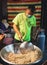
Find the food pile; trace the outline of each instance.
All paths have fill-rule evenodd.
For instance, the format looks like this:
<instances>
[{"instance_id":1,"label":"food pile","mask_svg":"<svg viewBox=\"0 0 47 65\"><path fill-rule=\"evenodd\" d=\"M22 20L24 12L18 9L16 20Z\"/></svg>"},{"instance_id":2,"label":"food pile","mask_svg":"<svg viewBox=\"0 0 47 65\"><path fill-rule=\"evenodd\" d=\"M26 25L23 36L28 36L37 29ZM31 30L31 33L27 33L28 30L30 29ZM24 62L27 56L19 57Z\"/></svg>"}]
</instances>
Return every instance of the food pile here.
<instances>
[{"instance_id":1,"label":"food pile","mask_svg":"<svg viewBox=\"0 0 47 65\"><path fill-rule=\"evenodd\" d=\"M41 55L40 50L39 52L36 48L34 51L31 51L24 54L21 53L17 54L10 52L7 54L5 54L5 59L9 61L10 62L18 64L26 64L33 63L41 58Z\"/></svg>"}]
</instances>

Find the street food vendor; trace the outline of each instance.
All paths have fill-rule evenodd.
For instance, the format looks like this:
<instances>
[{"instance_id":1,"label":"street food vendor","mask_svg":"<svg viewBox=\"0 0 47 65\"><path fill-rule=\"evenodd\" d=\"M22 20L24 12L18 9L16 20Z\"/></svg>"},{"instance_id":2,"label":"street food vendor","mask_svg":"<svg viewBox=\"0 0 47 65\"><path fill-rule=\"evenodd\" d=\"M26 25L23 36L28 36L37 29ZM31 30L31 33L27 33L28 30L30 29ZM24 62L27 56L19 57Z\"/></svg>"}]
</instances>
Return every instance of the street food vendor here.
<instances>
[{"instance_id":1,"label":"street food vendor","mask_svg":"<svg viewBox=\"0 0 47 65\"><path fill-rule=\"evenodd\" d=\"M15 40L20 41L22 39L24 41L30 41L31 40L30 36L33 36L29 34L33 31L31 31L32 27L36 27L36 17L34 15L35 10L35 6L34 5L30 5L26 8L25 12L21 13L20 13L14 18L12 22L13 22L13 28L15 32L15 37L14 35Z\"/></svg>"}]
</instances>

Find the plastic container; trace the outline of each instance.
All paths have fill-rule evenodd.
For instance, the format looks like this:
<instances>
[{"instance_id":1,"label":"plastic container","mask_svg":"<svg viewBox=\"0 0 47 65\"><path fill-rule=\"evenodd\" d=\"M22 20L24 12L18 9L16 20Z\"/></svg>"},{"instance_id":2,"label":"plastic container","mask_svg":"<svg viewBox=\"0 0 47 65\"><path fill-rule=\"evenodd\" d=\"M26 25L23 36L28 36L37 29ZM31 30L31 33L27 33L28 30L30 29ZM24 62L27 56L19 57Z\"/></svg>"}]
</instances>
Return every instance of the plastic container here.
<instances>
[{"instance_id":1,"label":"plastic container","mask_svg":"<svg viewBox=\"0 0 47 65\"><path fill-rule=\"evenodd\" d=\"M45 47L45 33L43 28L38 36L38 46L44 53Z\"/></svg>"}]
</instances>

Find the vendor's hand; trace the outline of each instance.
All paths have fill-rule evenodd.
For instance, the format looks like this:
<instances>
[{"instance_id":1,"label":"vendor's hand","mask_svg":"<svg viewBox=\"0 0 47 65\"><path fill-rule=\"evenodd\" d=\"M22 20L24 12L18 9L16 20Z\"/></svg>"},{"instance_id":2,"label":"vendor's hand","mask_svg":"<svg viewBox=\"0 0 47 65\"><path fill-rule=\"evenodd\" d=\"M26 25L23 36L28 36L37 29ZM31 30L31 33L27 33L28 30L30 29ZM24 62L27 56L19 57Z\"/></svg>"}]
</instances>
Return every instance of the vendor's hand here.
<instances>
[{"instance_id":1,"label":"vendor's hand","mask_svg":"<svg viewBox=\"0 0 47 65\"><path fill-rule=\"evenodd\" d=\"M22 35L20 34L18 35L20 40L22 39Z\"/></svg>"}]
</instances>

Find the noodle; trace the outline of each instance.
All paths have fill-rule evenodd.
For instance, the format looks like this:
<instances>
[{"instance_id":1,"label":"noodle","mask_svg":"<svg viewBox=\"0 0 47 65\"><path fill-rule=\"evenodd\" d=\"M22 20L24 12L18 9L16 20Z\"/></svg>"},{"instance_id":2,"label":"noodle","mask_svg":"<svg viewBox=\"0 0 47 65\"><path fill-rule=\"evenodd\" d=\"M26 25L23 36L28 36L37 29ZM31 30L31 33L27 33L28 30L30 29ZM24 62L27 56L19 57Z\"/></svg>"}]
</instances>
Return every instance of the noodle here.
<instances>
[{"instance_id":1,"label":"noodle","mask_svg":"<svg viewBox=\"0 0 47 65\"><path fill-rule=\"evenodd\" d=\"M35 49L34 51L31 51L27 53L23 54L19 53L20 54L15 54L11 52L5 55L5 59L6 59L11 62L18 64L25 64L32 63L38 60L41 56L40 55L40 51L39 51Z\"/></svg>"}]
</instances>

